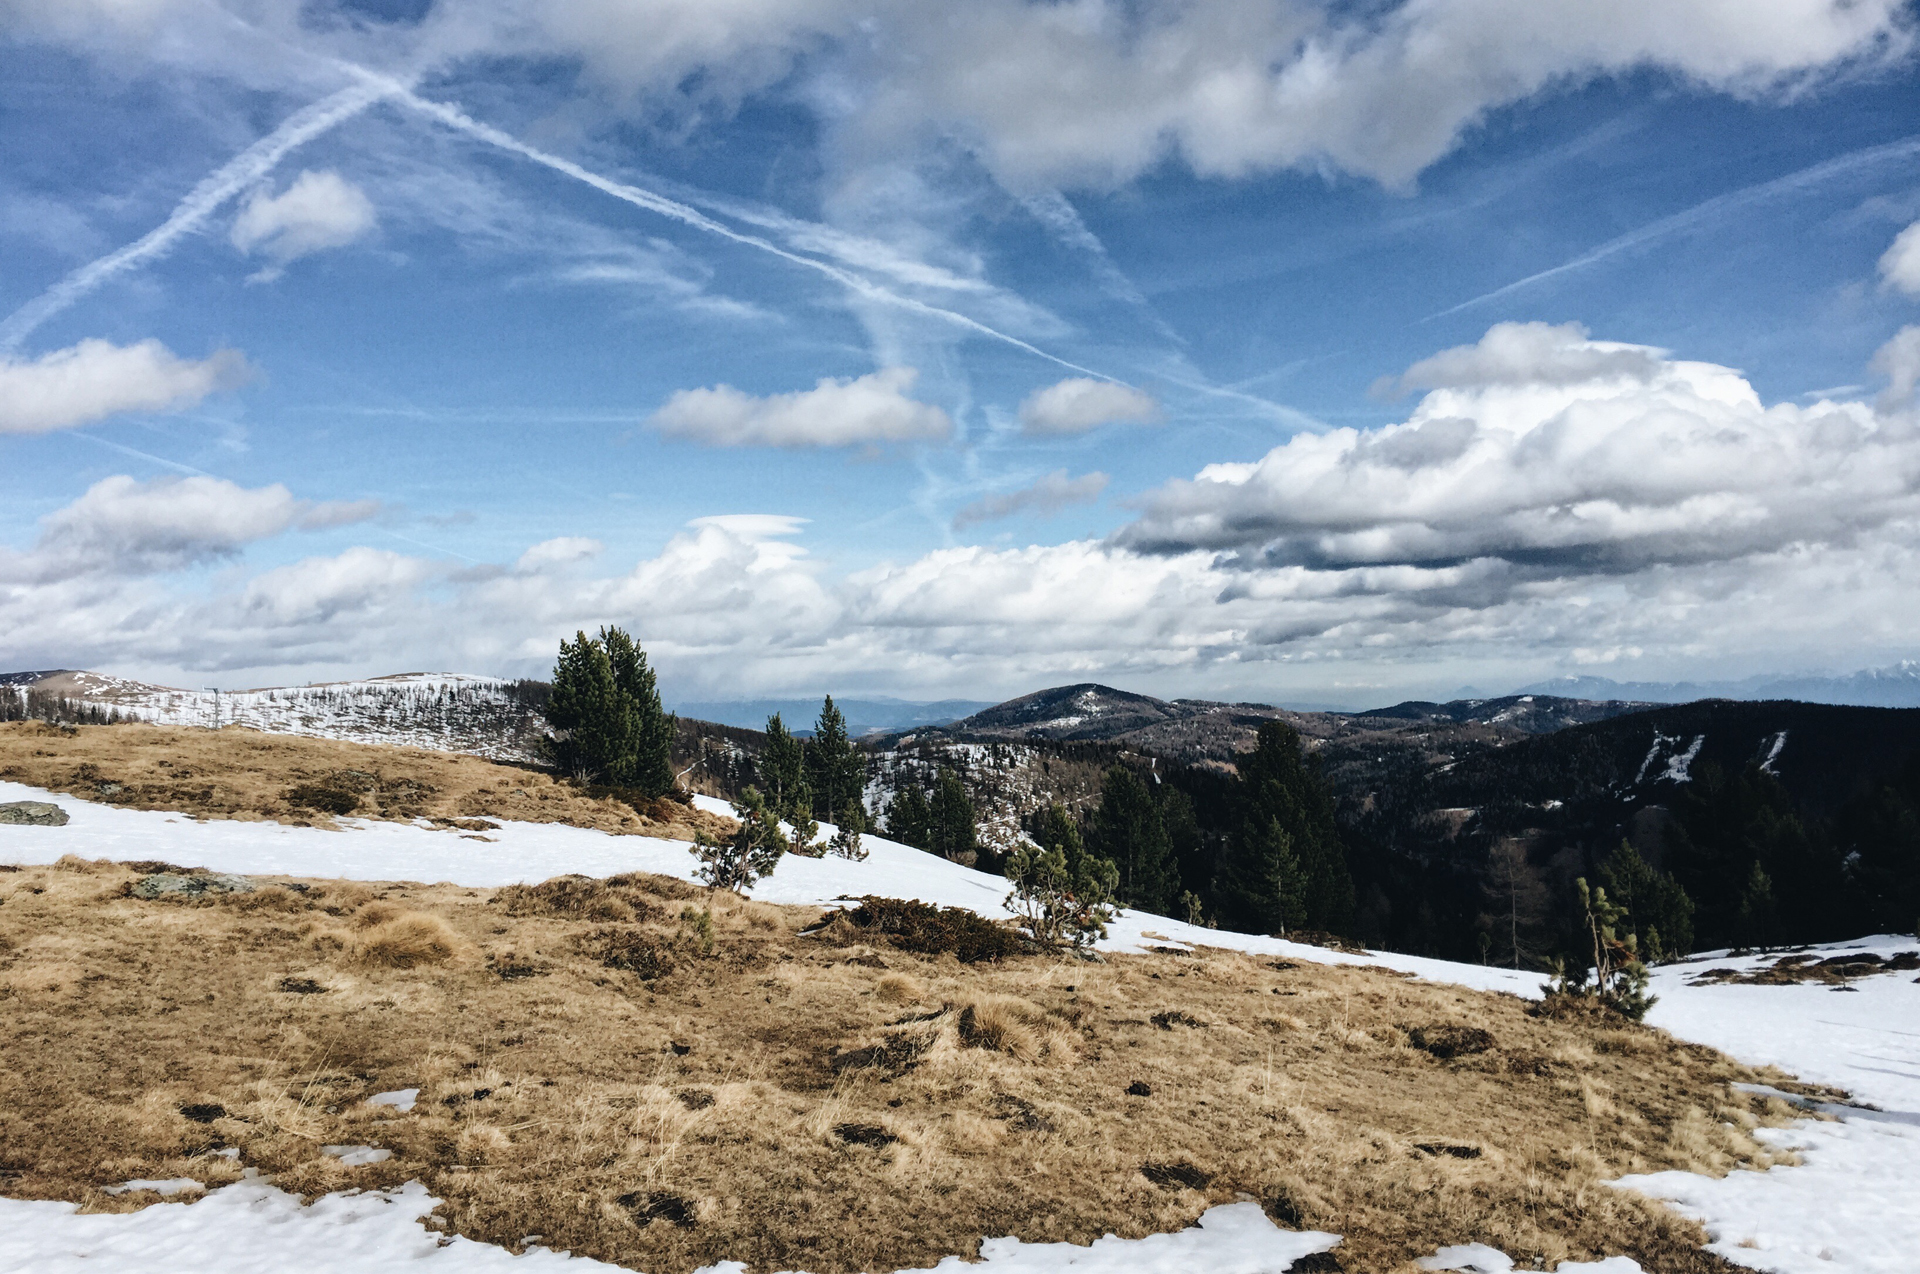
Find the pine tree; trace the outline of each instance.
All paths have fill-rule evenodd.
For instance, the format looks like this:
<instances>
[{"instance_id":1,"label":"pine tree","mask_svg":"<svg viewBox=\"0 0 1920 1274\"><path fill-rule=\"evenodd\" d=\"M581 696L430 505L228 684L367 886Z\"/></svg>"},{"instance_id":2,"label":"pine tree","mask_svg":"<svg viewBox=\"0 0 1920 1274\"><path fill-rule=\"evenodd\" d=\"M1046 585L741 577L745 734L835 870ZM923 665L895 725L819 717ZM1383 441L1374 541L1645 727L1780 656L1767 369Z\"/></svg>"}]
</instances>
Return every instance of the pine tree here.
<instances>
[{"instance_id":1,"label":"pine tree","mask_svg":"<svg viewBox=\"0 0 1920 1274\"><path fill-rule=\"evenodd\" d=\"M1691 899L1670 874L1653 868L1625 839L1600 868L1599 879L1628 913L1628 923L1639 939L1639 949L1646 959L1656 961L1690 955L1693 941L1692 918L1694 907Z\"/></svg>"},{"instance_id":2,"label":"pine tree","mask_svg":"<svg viewBox=\"0 0 1920 1274\"><path fill-rule=\"evenodd\" d=\"M778 712L768 718L766 730L766 745L757 767L761 787L771 808L781 817L796 808L800 800L812 800L806 790L803 746L784 725Z\"/></svg>"},{"instance_id":3,"label":"pine tree","mask_svg":"<svg viewBox=\"0 0 1920 1274\"><path fill-rule=\"evenodd\" d=\"M772 872L790 844L781 830L778 817L755 788L747 786L732 804L734 815L740 825L737 831L724 840L717 840L703 831L696 833L696 843L690 851L701 861L696 874L707 885L743 893L758 879Z\"/></svg>"},{"instance_id":4,"label":"pine tree","mask_svg":"<svg viewBox=\"0 0 1920 1274\"><path fill-rule=\"evenodd\" d=\"M1332 802L1318 771L1303 758L1297 733L1282 722L1269 722L1260 728L1255 749L1240 760L1241 827L1229 845L1222 875L1222 907L1232 922L1257 933L1300 927L1346 933L1353 921L1353 886L1345 851L1334 824Z\"/></svg>"},{"instance_id":5,"label":"pine tree","mask_svg":"<svg viewBox=\"0 0 1920 1274\"><path fill-rule=\"evenodd\" d=\"M953 769L942 767L936 781L929 809L929 850L953 861L971 865L978 857L977 831L973 806L963 780Z\"/></svg>"},{"instance_id":6,"label":"pine tree","mask_svg":"<svg viewBox=\"0 0 1920 1274\"><path fill-rule=\"evenodd\" d=\"M916 784L910 782L897 791L887 810L886 827L888 838L924 851L930 849L932 842L931 832L932 812L925 792Z\"/></svg>"},{"instance_id":7,"label":"pine tree","mask_svg":"<svg viewBox=\"0 0 1920 1274\"><path fill-rule=\"evenodd\" d=\"M1119 873L1117 896L1124 905L1162 915L1170 915L1179 889L1171 845L1162 815L1145 783L1124 766L1113 766L1104 776L1100 806L1092 819L1090 838L1094 852L1114 863Z\"/></svg>"},{"instance_id":8,"label":"pine tree","mask_svg":"<svg viewBox=\"0 0 1920 1274\"><path fill-rule=\"evenodd\" d=\"M1014 887L1006 902L1036 941L1084 946L1106 935L1106 923L1113 918L1112 899L1119 872L1113 863L1085 849L1078 824L1063 806L1054 802L1043 815L1035 843L1021 846L1008 860L1005 873Z\"/></svg>"},{"instance_id":9,"label":"pine tree","mask_svg":"<svg viewBox=\"0 0 1920 1274\"><path fill-rule=\"evenodd\" d=\"M811 739L805 749L806 768L816 810L821 818L832 819L843 810L849 800L858 800L865 785L865 757L849 738L844 717L828 695L825 699Z\"/></svg>"},{"instance_id":10,"label":"pine tree","mask_svg":"<svg viewBox=\"0 0 1920 1274\"><path fill-rule=\"evenodd\" d=\"M672 747L677 721L664 712L654 671L649 667L645 652L619 627L603 627L598 639L606 653L617 688L627 701L632 715L628 750L609 771L610 782L635 788L647 796L660 796L673 788Z\"/></svg>"},{"instance_id":11,"label":"pine tree","mask_svg":"<svg viewBox=\"0 0 1920 1274\"><path fill-rule=\"evenodd\" d=\"M553 677L553 691L544 715L557 732L548 746L557 767L583 782L608 781L626 765L633 752L638 723L635 708L619 686L603 643L578 632L573 643L562 641Z\"/></svg>"}]
</instances>

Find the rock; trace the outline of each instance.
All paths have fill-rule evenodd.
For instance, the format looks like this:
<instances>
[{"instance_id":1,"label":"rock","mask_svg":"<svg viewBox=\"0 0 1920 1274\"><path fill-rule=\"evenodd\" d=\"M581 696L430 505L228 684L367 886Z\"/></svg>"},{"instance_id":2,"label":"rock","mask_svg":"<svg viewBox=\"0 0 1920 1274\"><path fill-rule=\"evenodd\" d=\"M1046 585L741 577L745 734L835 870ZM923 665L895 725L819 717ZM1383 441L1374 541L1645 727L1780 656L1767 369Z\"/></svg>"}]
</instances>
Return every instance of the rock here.
<instances>
[{"instance_id":1,"label":"rock","mask_svg":"<svg viewBox=\"0 0 1920 1274\"><path fill-rule=\"evenodd\" d=\"M69 815L58 805L46 802L28 801L0 803L0 825L65 826L69 821Z\"/></svg>"},{"instance_id":2,"label":"rock","mask_svg":"<svg viewBox=\"0 0 1920 1274\"><path fill-rule=\"evenodd\" d=\"M166 872L148 875L135 882L131 888L132 896L150 901L164 897L179 897L196 898L211 893L225 894L253 892L256 888L254 882L243 876L224 874L183 874Z\"/></svg>"}]
</instances>

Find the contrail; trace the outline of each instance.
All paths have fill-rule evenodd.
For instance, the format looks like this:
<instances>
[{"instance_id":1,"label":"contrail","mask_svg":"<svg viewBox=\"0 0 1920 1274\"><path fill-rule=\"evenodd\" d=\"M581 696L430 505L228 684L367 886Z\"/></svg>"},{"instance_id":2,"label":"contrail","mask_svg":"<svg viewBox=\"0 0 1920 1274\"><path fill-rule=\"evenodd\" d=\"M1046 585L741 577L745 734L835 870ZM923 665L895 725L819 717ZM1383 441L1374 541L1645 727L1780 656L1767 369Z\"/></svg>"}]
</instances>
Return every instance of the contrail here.
<instances>
[{"instance_id":1,"label":"contrail","mask_svg":"<svg viewBox=\"0 0 1920 1274\"><path fill-rule=\"evenodd\" d=\"M1816 185L1853 170L1920 154L1920 135L1853 152L1775 179L1723 194L1601 244L1578 257L1430 315L1419 321L1424 322L1454 314L1556 276L1574 271L1686 229L1723 212Z\"/></svg>"},{"instance_id":2,"label":"contrail","mask_svg":"<svg viewBox=\"0 0 1920 1274\"><path fill-rule=\"evenodd\" d=\"M197 184L163 223L134 243L80 267L0 322L0 353L10 352L43 322L80 299L114 276L167 252L180 237L194 230L225 202L269 173L289 152L367 109L375 102L395 91L395 87L365 79L295 113L279 126Z\"/></svg>"},{"instance_id":3,"label":"contrail","mask_svg":"<svg viewBox=\"0 0 1920 1274\"><path fill-rule=\"evenodd\" d=\"M1073 371L1103 380L1114 381L1115 377L1078 365L959 313L889 291L864 278L817 259L787 250L764 238L739 231L709 217L690 206L644 189L604 177L568 160L533 147L500 130L473 119L456 108L419 97L409 89L360 68L357 73L382 87L383 93L449 127L571 177L620 200L703 231L764 252L826 276L861 297L935 318L1009 345Z\"/></svg>"}]
</instances>

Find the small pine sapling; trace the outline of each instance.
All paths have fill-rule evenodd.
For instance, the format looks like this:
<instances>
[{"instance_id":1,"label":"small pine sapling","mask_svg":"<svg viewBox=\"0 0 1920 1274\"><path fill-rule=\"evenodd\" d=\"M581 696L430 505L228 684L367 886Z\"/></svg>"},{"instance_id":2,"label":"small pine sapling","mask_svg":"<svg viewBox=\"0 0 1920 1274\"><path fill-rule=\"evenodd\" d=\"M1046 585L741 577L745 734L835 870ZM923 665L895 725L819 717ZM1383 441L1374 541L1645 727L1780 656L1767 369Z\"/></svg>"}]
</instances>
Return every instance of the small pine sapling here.
<instances>
[{"instance_id":1,"label":"small pine sapling","mask_svg":"<svg viewBox=\"0 0 1920 1274\"><path fill-rule=\"evenodd\" d=\"M826 846L816 843L820 827L811 812L812 804L809 785L802 781L796 790L796 798L790 808L783 812L789 838L788 851L801 857L818 858L824 855Z\"/></svg>"},{"instance_id":2,"label":"small pine sapling","mask_svg":"<svg viewBox=\"0 0 1920 1274\"><path fill-rule=\"evenodd\" d=\"M1603 887L1590 887L1584 877L1575 881L1586 931L1592 943L1593 985L1586 993L1633 1020L1642 1020L1656 999L1648 994L1648 969L1639 957L1637 937L1628 927L1623 938L1618 933L1630 921L1626 908L1609 900ZM1554 990L1564 993L1577 993L1586 989L1587 970L1581 969L1576 977L1568 973L1563 964L1556 964Z\"/></svg>"},{"instance_id":3,"label":"small pine sapling","mask_svg":"<svg viewBox=\"0 0 1920 1274\"><path fill-rule=\"evenodd\" d=\"M1013 887L1005 903L1035 940L1046 944L1066 943L1078 949L1106 936L1106 925L1114 916L1113 898L1120 872L1113 862L1085 851L1078 826L1063 806L1054 803L1043 818L1039 843L1022 844L1010 857L1004 870Z\"/></svg>"},{"instance_id":4,"label":"small pine sapling","mask_svg":"<svg viewBox=\"0 0 1920 1274\"><path fill-rule=\"evenodd\" d=\"M755 788L747 787L733 804L734 817L741 823L739 829L724 840L716 839L704 832L696 832L696 843L690 850L701 862L696 874L706 885L743 893L760 878L771 873L788 847L788 842L780 827L778 818Z\"/></svg>"},{"instance_id":5,"label":"small pine sapling","mask_svg":"<svg viewBox=\"0 0 1920 1274\"><path fill-rule=\"evenodd\" d=\"M827 852L836 856L854 861L864 861L869 854L862 842L862 833L865 821L864 815L857 801L849 801L840 814L836 832L828 842Z\"/></svg>"}]
</instances>

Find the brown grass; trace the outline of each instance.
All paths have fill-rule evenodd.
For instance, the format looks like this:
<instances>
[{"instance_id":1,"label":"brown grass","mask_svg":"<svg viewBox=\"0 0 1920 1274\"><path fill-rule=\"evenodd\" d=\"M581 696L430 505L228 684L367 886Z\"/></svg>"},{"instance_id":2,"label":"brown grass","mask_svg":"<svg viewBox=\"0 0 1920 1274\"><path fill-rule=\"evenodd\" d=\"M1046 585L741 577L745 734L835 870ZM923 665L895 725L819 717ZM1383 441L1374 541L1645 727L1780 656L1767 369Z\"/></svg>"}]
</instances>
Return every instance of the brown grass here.
<instances>
[{"instance_id":1,"label":"brown grass","mask_svg":"<svg viewBox=\"0 0 1920 1274\"><path fill-rule=\"evenodd\" d=\"M331 826L338 816L410 821L426 819L450 833L486 840L497 819L566 824L612 832L690 839L698 829L725 836L732 822L665 799L631 804L612 794L594 794L540 771L459 754L261 733L235 726L220 731L138 725L55 727L39 722L0 723L0 778L126 808L175 810L199 817Z\"/></svg>"},{"instance_id":2,"label":"brown grass","mask_svg":"<svg viewBox=\"0 0 1920 1274\"><path fill-rule=\"evenodd\" d=\"M1611 1018L1552 1020L1518 1000L1407 980L1379 969L1276 964L1222 951L1063 961L1031 954L982 965L918 956L864 933L801 937L818 912L746 902L645 875L500 891L323 882L179 903L126 897L131 869L73 861L0 876L0 1193L123 1211L155 1200L99 1190L134 1177L228 1181L249 1165L302 1192L423 1181L444 1200L436 1225L510 1247L524 1237L660 1274L677 1274L724 1258L821 1274L927 1265L993 1234L1078 1242L1180 1229L1211 1205L1250 1195L1283 1224L1336 1231L1347 1271L1407 1271L1439 1245L1479 1240L1537 1262L1628 1253L1650 1271L1726 1271L1692 1223L1603 1181L1623 1173L1677 1167L1718 1172L1769 1161L1748 1130L1792 1113L1729 1087L1764 1076L1651 1029ZM439 962L370 961L368 942L408 927ZM391 1161L347 1169L318 1149L333 1142L388 1146ZM1442 1058L1411 1040L1479 1039L1453 1027L1486 1032L1487 1047ZM365 1105L366 1096L406 1086L423 1090L412 1113ZM207 1152L238 1146L238 1163Z\"/></svg>"}]
</instances>

